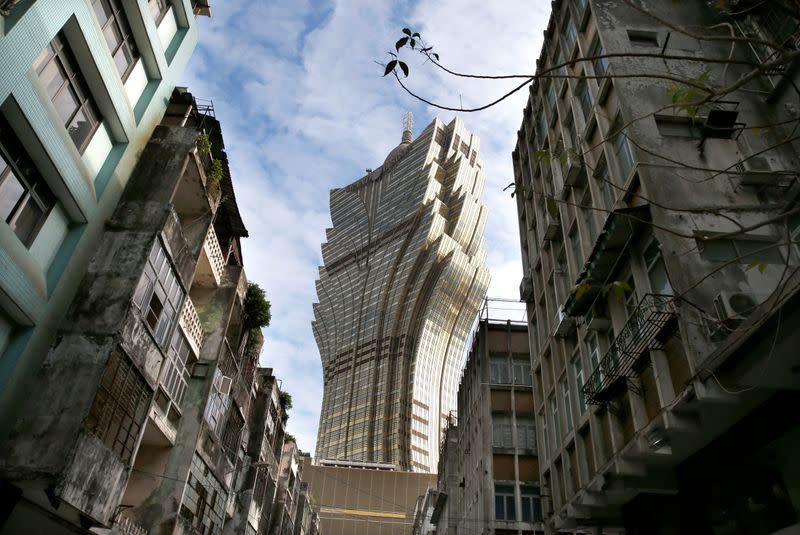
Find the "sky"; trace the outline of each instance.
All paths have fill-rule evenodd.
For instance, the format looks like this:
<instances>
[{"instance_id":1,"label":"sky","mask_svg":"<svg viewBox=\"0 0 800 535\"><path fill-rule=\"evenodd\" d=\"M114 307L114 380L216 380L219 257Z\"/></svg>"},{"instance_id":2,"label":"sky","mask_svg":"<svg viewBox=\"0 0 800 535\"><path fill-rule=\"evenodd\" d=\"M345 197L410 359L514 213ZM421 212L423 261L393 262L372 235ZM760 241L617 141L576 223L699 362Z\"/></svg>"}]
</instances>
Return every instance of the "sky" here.
<instances>
[{"instance_id":1,"label":"sky","mask_svg":"<svg viewBox=\"0 0 800 535\"><path fill-rule=\"evenodd\" d=\"M198 98L211 99L223 130L237 201L250 236L242 242L247 278L264 288L272 307L272 320L266 334L259 365L272 368L294 400L287 427L302 450L314 453L323 385L320 359L311 328L318 266L322 264L320 248L329 225L329 190L349 184L381 164L388 152L400 142L403 113L412 110L417 134L437 116L447 124L456 114L434 109L406 94L392 77L383 78L383 66L405 26L420 34L446 65L458 71L484 74L533 73L550 7L545 0L394 0L217 0L212 3L212 18L200 17L200 41L182 81ZM515 202L503 188L513 181L511 158L527 94L526 89L484 112L459 114L468 129L479 135L486 179L484 200L490 211L486 230L488 262L493 277L488 296L517 298L522 273ZM428 99L445 105L471 107L493 100L516 84L482 81L464 82L425 65L406 52L405 57L411 68L408 87Z\"/></svg>"}]
</instances>

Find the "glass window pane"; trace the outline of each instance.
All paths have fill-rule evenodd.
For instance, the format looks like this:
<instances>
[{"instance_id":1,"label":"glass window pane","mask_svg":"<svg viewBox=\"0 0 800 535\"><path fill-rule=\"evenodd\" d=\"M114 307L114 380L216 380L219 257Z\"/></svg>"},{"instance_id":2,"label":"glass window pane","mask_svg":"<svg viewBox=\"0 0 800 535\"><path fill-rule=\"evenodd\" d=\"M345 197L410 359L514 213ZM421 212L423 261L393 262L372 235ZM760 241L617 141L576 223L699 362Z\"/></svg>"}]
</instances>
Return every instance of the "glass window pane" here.
<instances>
[{"instance_id":1,"label":"glass window pane","mask_svg":"<svg viewBox=\"0 0 800 535\"><path fill-rule=\"evenodd\" d=\"M91 133L92 127L92 122L87 117L83 110L79 110L70 124L69 123L68 130L70 135L77 146L81 146Z\"/></svg>"},{"instance_id":2,"label":"glass window pane","mask_svg":"<svg viewBox=\"0 0 800 535\"><path fill-rule=\"evenodd\" d=\"M24 186L9 168L9 171L0 184L0 217L3 221L7 221L24 195L26 190ZM0 167L7 165L4 160L0 158Z\"/></svg>"},{"instance_id":3,"label":"glass window pane","mask_svg":"<svg viewBox=\"0 0 800 535\"><path fill-rule=\"evenodd\" d=\"M116 25L117 24L111 24L107 25L103 32L105 38L109 48L112 51L116 50L119 45L122 41L122 37Z\"/></svg>"},{"instance_id":4,"label":"glass window pane","mask_svg":"<svg viewBox=\"0 0 800 535\"><path fill-rule=\"evenodd\" d=\"M60 88L65 83L66 79L65 75L57 61L51 61L43 70L40 75L40 79L46 90L49 97L53 99Z\"/></svg>"},{"instance_id":5,"label":"glass window pane","mask_svg":"<svg viewBox=\"0 0 800 535\"><path fill-rule=\"evenodd\" d=\"M65 123L71 118L79 106L79 102L76 96L70 87L66 87L54 98L53 102L60 116Z\"/></svg>"},{"instance_id":6,"label":"glass window pane","mask_svg":"<svg viewBox=\"0 0 800 535\"><path fill-rule=\"evenodd\" d=\"M96 16L102 28L108 20L112 15L111 9L106 0L94 0L93 5Z\"/></svg>"},{"instance_id":7,"label":"glass window pane","mask_svg":"<svg viewBox=\"0 0 800 535\"><path fill-rule=\"evenodd\" d=\"M118 70L121 75L126 73L130 65L133 61L133 57L131 53L126 44L123 44L116 53L113 58Z\"/></svg>"},{"instance_id":8,"label":"glass window pane","mask_svg":"<svg viewBox=\"0 0 800 535\"><path fill-rule=\"evenodd\" d=\"M44 214L43 210L39 206L30 195L24 204L13 224L14 231L23 243L28 244L33 237L38 225Z\"/></svg>"},{"instance_id":9,"label":"glass window pane","mask_svg":"<svg viewBox=\"0 0 800 535\"><path fill-rule=\"evenodd\" d=\"M53 52L52 47L48 45L39 55L33 63L33 68L38 74L46 64L49 59L53 57Z\"/></svg>"}]
</instances>

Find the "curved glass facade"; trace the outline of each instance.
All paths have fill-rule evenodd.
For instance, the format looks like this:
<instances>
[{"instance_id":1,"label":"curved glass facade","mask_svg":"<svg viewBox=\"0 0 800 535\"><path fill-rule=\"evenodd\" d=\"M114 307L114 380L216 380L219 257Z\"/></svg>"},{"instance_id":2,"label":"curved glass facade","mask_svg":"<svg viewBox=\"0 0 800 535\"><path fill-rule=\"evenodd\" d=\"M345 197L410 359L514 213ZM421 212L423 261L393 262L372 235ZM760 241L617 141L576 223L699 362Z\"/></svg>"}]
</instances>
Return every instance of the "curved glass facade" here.
<instances>
[{"instance_id":1,"label":"curved glass facade","mask_svg":"<svg viewBox=\"0 0 800 535\"><path fill-rule=\"evenodd\" d=\"M439 441L447 414L456 407L456 395L466 340L491 279L486 264L483 232L487 212L481 201L484 178L478 153L479 141L457 118L447 125L435 119L413 143L407 131L403 142L388 155L384 164L348 186L330 191L332 228L327 229L327 242L322 244L323 265L320 269L313 329L322 360L324 376L324 390L316 455L317 459L364 461L390 463L402 470L434 472L438 461Z\"/></svg>"}]
</instances>

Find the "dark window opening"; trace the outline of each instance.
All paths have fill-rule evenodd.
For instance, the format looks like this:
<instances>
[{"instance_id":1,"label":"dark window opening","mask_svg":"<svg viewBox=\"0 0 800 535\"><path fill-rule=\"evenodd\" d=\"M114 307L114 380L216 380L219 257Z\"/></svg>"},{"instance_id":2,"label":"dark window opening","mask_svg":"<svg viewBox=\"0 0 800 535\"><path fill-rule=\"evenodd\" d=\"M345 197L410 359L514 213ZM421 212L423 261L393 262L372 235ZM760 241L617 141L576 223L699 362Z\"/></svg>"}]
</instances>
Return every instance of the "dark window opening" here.
<instances>
[{"instance_id":1,"label":"dark window opening","mask_svg":"<svg viewBox=\"0 0 800 535\"><path fill-rule=\"evenodd\" d=\"M658 36L657 32L638 30L628 30L627 32L630 42L635 45L646 46L659 46Z\"/></svg>"}]
</instances>

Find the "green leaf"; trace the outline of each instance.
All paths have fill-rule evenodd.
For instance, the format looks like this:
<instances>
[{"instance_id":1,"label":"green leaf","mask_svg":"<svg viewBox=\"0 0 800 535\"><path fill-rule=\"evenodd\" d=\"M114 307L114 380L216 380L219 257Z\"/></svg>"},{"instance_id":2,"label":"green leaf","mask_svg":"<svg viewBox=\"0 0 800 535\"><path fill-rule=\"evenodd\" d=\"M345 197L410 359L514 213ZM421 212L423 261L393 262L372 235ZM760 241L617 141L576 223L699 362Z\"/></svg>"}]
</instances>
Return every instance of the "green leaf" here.
<instances>
[{"instance_id":1,"label":"green leaf","mask_svg":"<svg viewBox=\"0 0 800 535\"><path fill-rule=\"evenodd\" d=\"M534 152L534 157L538 160L542 161L545 163L550 163L551 159L551 153L547 150L542 149L544 150L539 150Z\"/></svg>"},{"instance_id":2,"label":"green leaf","mask_svg":"<svg viewBox=\"0 0 800 535\"><path fill-rule=\"evenodd\" d=\"M757 268L760 273L764 273L764 272L766 268L766 262L757 260L751 262L746 266L745 271L749 271L754 268Z\"/></svg>"},{"instance_id":3,"label":"green leaf","mask_svg":"<svg viewBox=\"0 0 800 535\"><path fill-rule=\"evenodd\" d=\"M546 204L548 212L553 219L556 219L558 216L558 204L556 199L552 196L548 196L546 199Z\"/></svg>"},{"instance_id":4,"label":"green leaf","mask_svg":"<svg viewBox=\"0 0 800 535\"><path fill-rule=\"evenodd\" d=\"M559 157L560 162L562 165L566 164L567 161L569 157L569 153L566 151L564 151Z\"/></svg>"},{"instance_id":5,"label":"green leaf","mask_svg":"<svg viewBox=\"0 0 800 535\"><path fill-rule=\"evenodd\" d=\"M406 77L408 77L409 71L407 64L401 61L398 64L400 68L403 72Z\"/></svg>"},{"instance_id":6,"label":"green leaf","mask_svg":"<svg viewBox=\"0 0 800 535\"><path fill-rule=\"evenodd\" d=\"M397 41L395 46L397 51L407 43L409 38L407 37L403 37Z\"/></svg>"},{"instance_id":7,"label":"green leaf","mask_svg":"<svg viewBox=\"0 0 800 535\"><path fill-rule=\"evenodd\" d=\"M604 286L603 291L604 294L608 294L610 292L618 301L622 301L626 293L631 291L631 286L627 282L623 281L614 281Z\"/></svg>"},{"instance_id":8,"label":"green leaf","mask_svg":"<svg viewBox=\"0 0 800 535\"><path fill-rule=\"evenodd\" d=\"M397 64L397 60L391 60L386 66L386 68L383 76L385 76L392 72Z\"/></svg>"},{"instance_id":9,"label":"green leaf","mask_svg":"<svg viewBox=\"0 0 800 535\"><path fill-rule=\"evenodd\" d=\"M437 53L433 53L432 56L437 60L435 61L439 61L439 55Z\"/></svg>"},{"instance_id":10,"label":"green leaf","mask_svg":"<svg viewBox=\"0 0 800 535\"><path fill-rule=\"evenodd\" d=\"M411 38L410 41L410 45L412 49L414 49L416 44L416 43L415 39Z\"/></svg>"},{"instance_id":11,"label":"green leaf","mask_svg":"<svg viewBox=\"0 0 800 535\"><path fill-rule=\"evenodd\" d=\"M420 38L421 36L418 32L414 32L412 36L413 37Z\"/></svg>"},{"instance_id":12,"label":"green leaf","mask_svg":"<svg viewBox=\"0 0 800 535\"><path fill-rule=\"evenodd\" d=\"M404 33L409 36L411 36L411 30L407 28L403 28L402 31Z\"/></svg>"}]
</instances>

